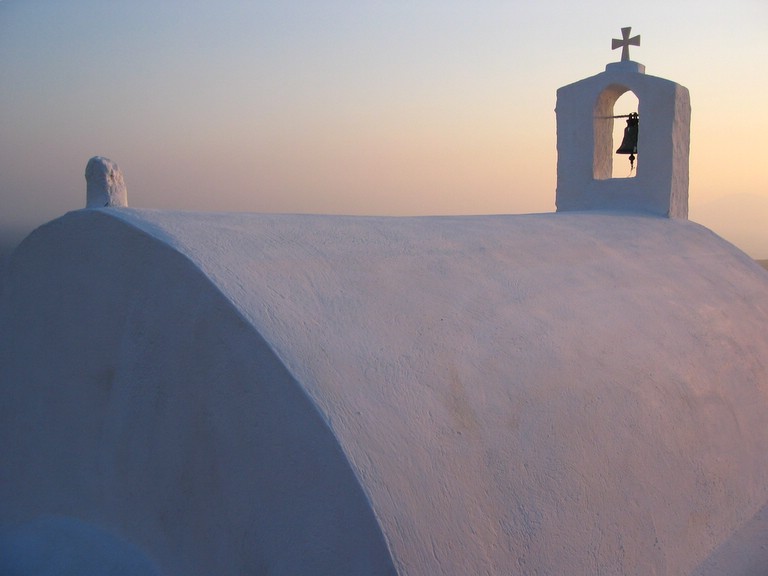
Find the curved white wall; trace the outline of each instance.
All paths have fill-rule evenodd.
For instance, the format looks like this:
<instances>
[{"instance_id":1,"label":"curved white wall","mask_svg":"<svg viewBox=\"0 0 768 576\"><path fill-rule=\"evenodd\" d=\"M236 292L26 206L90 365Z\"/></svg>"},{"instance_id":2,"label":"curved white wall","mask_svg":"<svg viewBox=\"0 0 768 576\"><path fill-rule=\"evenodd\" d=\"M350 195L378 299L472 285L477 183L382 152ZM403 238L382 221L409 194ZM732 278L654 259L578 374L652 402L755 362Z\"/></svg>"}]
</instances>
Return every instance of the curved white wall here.
<instances>
[{"instance_id":1,"label":"curved white wall","mask_svg":"<svg viewBox=\"0 0 768 576\"><path fill-rule=\"evenodd\" d=\"M20 439L2 458L14 464L2 487L4 516L23 519L38 513L67 513L116 527L170 573L236 573L236 562L252 571L267 561L273 573L397 573L410 576L559 573L690 574L768 501L767 367L768 275L741 252L694 223L662 218L583 214L442 218L357 218L104 210L70 214L35 233L16 254L3 303L4 335L0 373L11 393L0 414L3 436ZM306 546L310 555L299 568L285 564L289 551L302 558ZM55 370L34 360L44 354ZM321 546L313 539L319 534L331 544Z\"/></svg>"},{"instance_id":2,"label":"curved white wall","mask_svg":"<svg viewBox=\"0 0 768 576\"><path fill-rule=\"evenodd\" d=\"M344 456L316 409L260 336L191 262L155 239L104 214L81 211L44 226L25 241L14 256L3 301L0 377L4 398L0 405L1 436L0 519L15 526L45 514L85 520L140 548L167 575L267 573L284 574L393 574L388 552L372 512Z\"/></svg>"}]
</instances>

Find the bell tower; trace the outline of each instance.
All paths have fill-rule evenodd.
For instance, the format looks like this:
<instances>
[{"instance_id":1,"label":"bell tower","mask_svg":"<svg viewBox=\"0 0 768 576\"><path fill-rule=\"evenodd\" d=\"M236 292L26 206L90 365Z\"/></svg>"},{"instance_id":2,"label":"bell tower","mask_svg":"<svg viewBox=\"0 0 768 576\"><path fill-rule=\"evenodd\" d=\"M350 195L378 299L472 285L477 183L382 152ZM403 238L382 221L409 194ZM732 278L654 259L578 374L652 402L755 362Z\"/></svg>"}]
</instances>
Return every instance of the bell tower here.
<instances>
[{"instance_id":1,"label":"bell tower","mask_svg":"<svg viewBox=\"0 0 768 576\"><path fill-rule=\"evenodd\" d=\"M629 45L640 45L640 36L630 37L630 28L622 28L622 40L613 39L613 48L622 47L622 61L608 64L604 72L557 89L556 109L558 154L556 204L558 211L605 210L634 211L687 219L688 203L690 123L690 100L687 88L668 80L645 74L645 65L629 60ZM613 142L614 106L619 96L630 90L638 97L637 123L634 127L637 161L633 178L612 178L612 169L615 153L620 143Z\"/></svg>"}]
</instances>

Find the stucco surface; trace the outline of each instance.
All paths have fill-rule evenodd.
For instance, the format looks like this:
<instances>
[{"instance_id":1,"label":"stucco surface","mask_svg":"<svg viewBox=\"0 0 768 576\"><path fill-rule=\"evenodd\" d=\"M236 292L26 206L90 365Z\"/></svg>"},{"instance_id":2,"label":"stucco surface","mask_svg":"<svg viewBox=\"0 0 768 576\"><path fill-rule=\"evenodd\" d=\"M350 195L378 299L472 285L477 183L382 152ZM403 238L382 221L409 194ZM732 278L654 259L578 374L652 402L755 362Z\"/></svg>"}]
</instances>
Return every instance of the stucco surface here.
<instances>
[{"instance_id":1,"label":"stucco surface","mask_svg":"<svg viewBox=\"0 0 768 576\"><path fill-rule=\"evenodd\" d=\"M183 213L109 209L73 212L33 233L13 257L0 311L0 376L3 384L0 515L18 523L46 513L73 516L106 528L140 548L164 573L379 574L418 576L482 574L693 574L768 502L768 362L768 272L706 229L688 221L605 213L409 218Z\"/></svg>"}]
</instances>

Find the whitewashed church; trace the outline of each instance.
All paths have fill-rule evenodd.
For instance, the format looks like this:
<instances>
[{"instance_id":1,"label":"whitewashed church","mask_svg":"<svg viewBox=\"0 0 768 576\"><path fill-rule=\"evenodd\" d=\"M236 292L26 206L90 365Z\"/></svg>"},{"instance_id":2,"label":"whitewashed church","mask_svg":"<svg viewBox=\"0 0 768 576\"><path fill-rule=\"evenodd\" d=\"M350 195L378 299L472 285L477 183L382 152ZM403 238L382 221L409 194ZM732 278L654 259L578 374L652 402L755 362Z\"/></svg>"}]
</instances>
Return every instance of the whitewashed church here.
<instances>
[{"instance_id":1,"label":"whitewashed church","mask_svg":"<svg viewBox=\"0 0 768 576\"><path fill-rule=\"evenodd\" d=\"M557 213L527 215L407 218L174 212L128 208L126 187L115 163L95 157L87 168L87 209L70 212L34 231L13 254L0 303L0 574L409 576L610 575L759 576L768 571L768 273L734 246L687 219L690 100L684 86L646 74L644 66L629 59L629 46L640 42L624 29L621 59L596 75L563 87L557 92ZM613 137L614 103L627 90L640 101L620 147ZM632 177L613 179L611 169L617 147L632 156Z\"/></svg>"}]
</instances>

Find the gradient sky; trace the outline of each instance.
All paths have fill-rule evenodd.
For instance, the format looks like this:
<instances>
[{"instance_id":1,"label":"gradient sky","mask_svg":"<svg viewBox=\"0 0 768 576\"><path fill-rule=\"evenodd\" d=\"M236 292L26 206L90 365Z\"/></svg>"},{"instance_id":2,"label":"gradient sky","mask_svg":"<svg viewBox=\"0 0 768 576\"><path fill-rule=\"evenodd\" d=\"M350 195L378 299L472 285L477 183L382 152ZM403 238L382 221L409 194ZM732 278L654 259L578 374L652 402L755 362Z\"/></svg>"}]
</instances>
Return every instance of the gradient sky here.
<instances>
[{"instance_id":1,"label":"gradient sky","mask_svg":"<svg viewBox=\"0 0 768 576\"><path fill-rule=\"evenodd\" d=\"M610 46L624 25L643 37L641 47L632 47L631 58L646 65L647 73L675 81L689 88L692 100L690 218L706 225L758 258L768 258L768 153L762 146L768 127L764 106L768 87L768 5L765 0L638 1L626 3L591 0L342 1L0 0L0 232L22 232L85 204L84 168L89 157L99 154L117 161L125 175L130 206L161 209L402 215L548 212L554 210L556 163L554 106L557 88L603 71L606 64L621 58Z\"/></svg>"}]
</instances>

